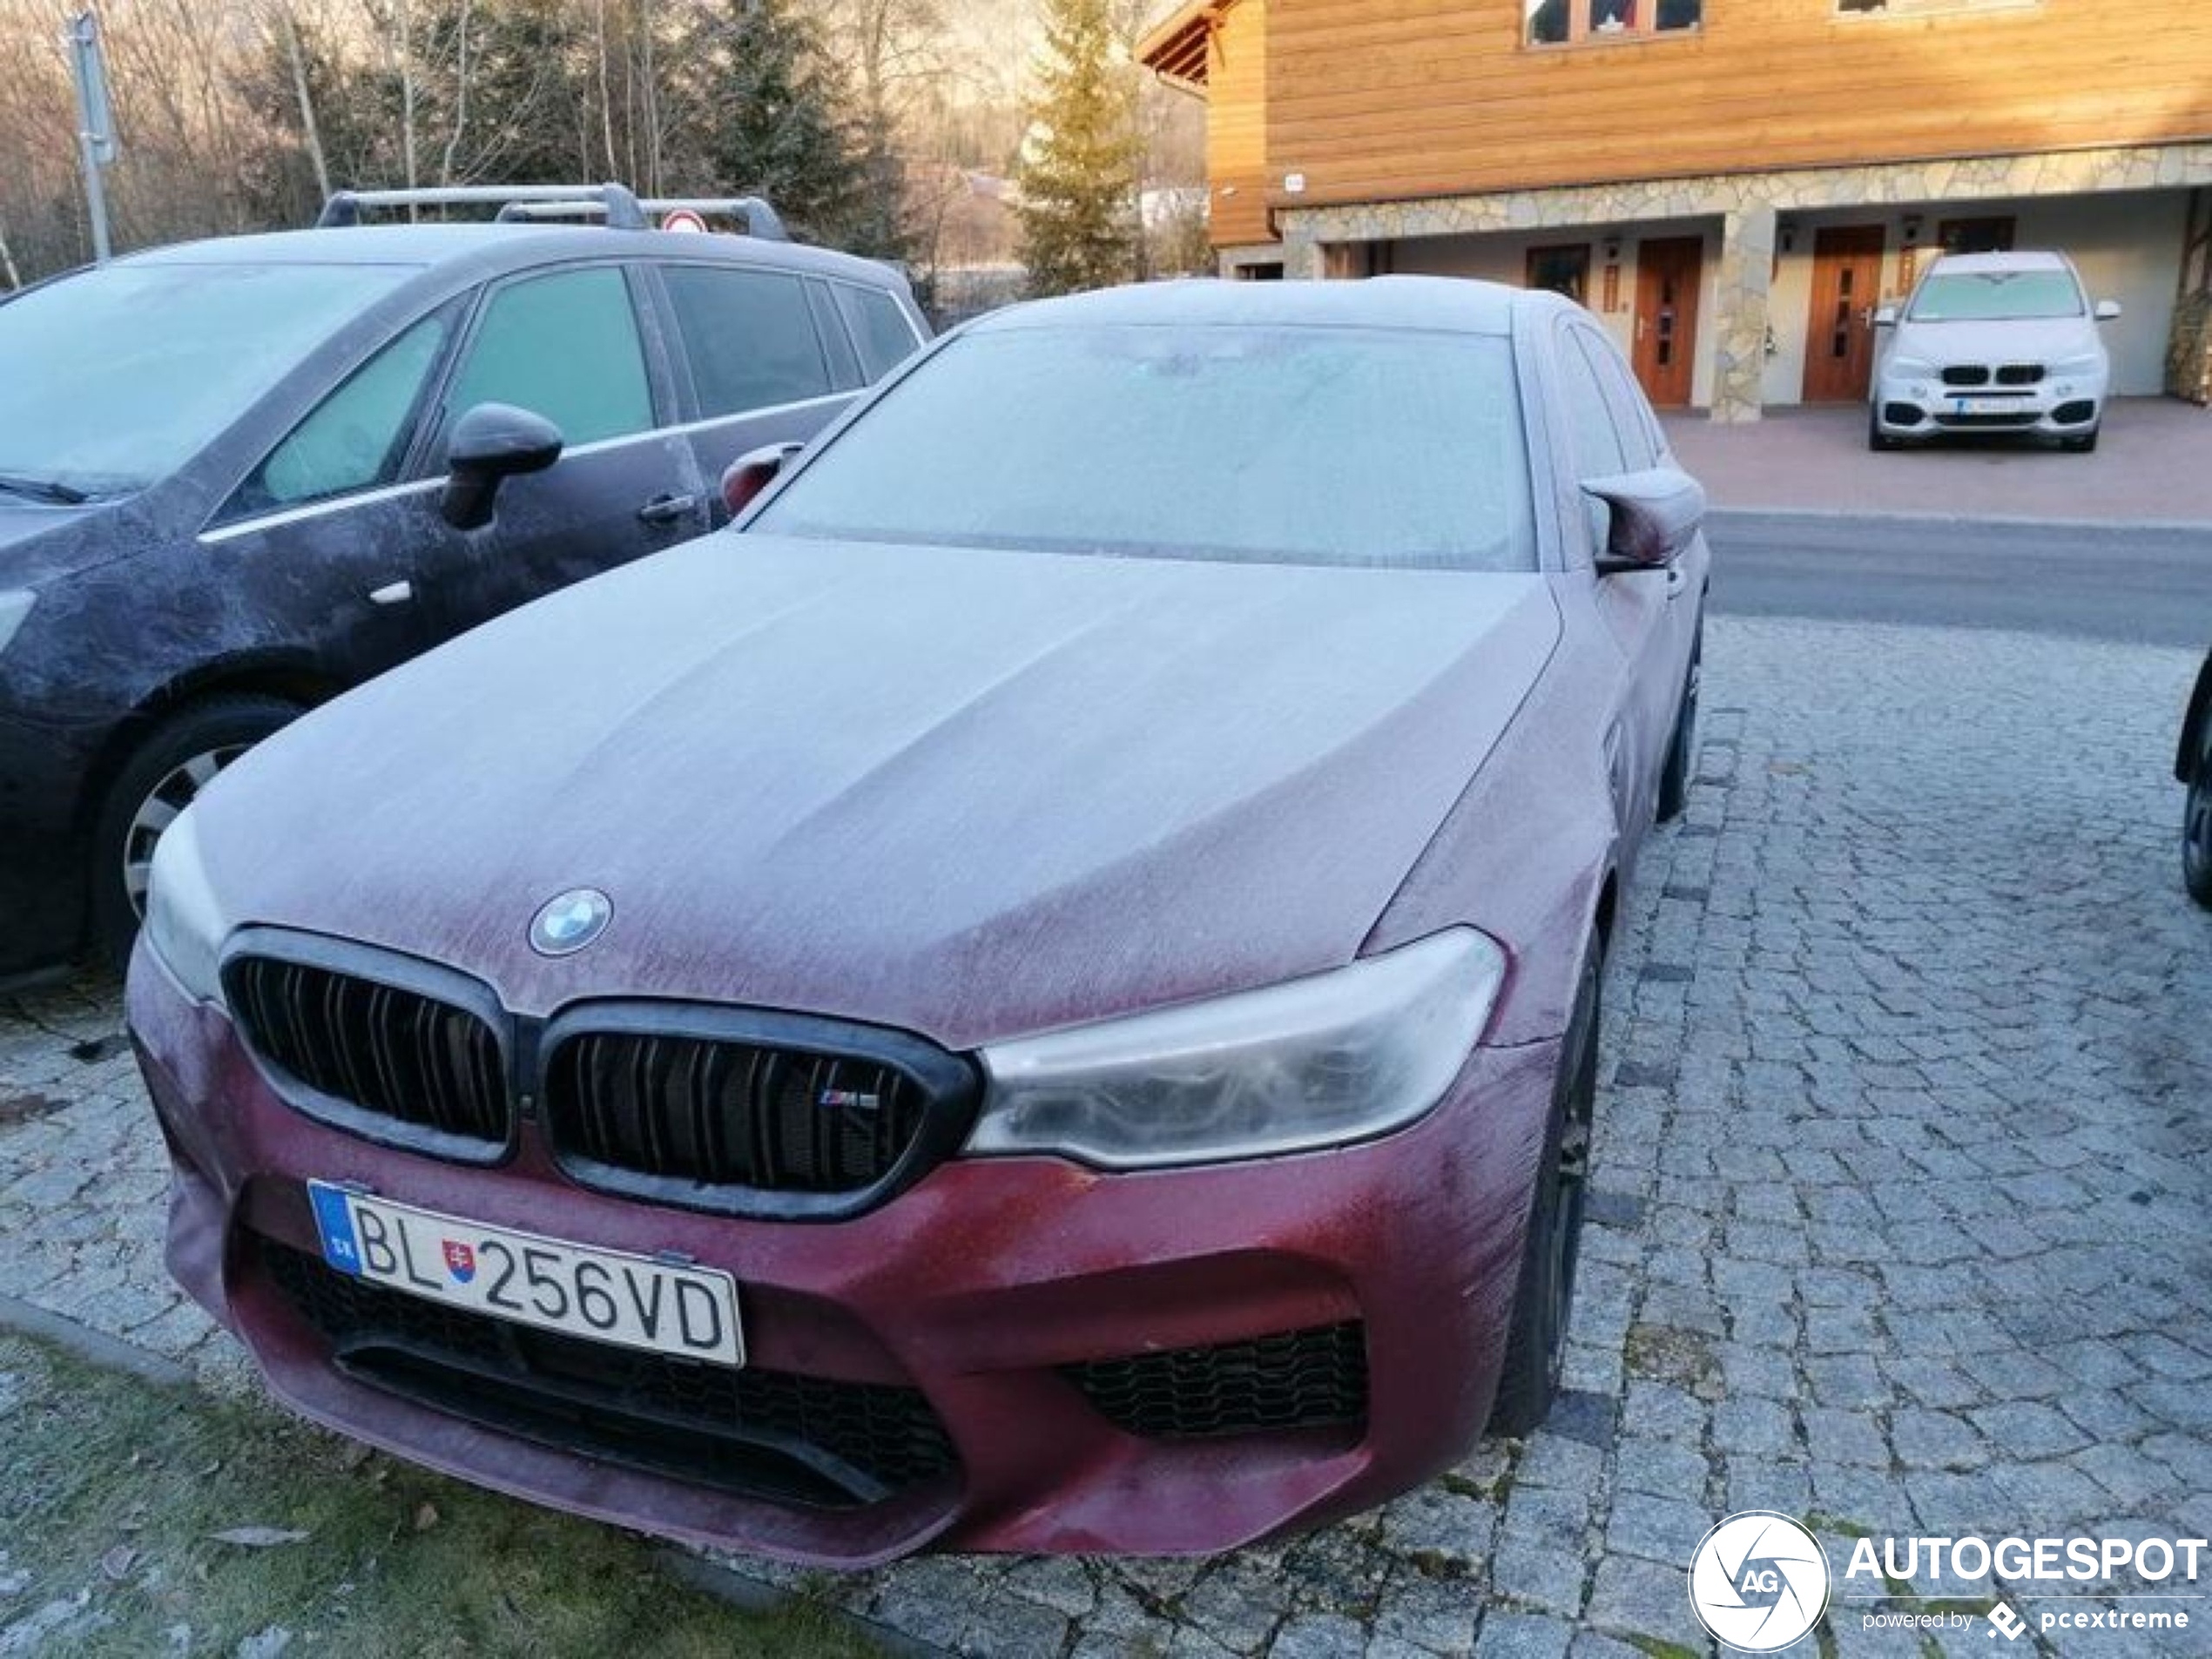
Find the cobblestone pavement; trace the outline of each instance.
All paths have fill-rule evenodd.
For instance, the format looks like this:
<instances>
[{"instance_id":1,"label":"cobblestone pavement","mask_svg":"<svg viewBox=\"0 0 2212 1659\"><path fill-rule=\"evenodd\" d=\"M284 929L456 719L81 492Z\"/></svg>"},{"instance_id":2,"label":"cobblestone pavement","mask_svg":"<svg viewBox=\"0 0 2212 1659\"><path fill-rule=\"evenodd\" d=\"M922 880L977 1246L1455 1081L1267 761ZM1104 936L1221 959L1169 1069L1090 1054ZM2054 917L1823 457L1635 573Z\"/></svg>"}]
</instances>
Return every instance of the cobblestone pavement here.
<instances>
[{"instance_id":1,"label":"cobblestone pavement","mask_svg":"<svg viewBox=\"0 0 2212 1659\"><path fill-rule=\"evenodd\" d=\"M2212 1533L2212 1141L2202 1080L2212 1073L2212 919L2187 906L2175 873L2178 791L2165 776L2193 661L2182 653L1979 634L1718 619L1710 625L1704 760L1686 821L1657 839L1610 973L1597 1163L1566 1396L1548 1429L1523 1445L1487 1444L1456 1472L1380 1512L1305 1539L1208 1561L927 1560L841 1579L745 1567L772 1582L799 1581L922 1642L1005 1654L1629 1656L1703 1649L1682 1572L1696 1540L1723 1513L1766 1507L1811 1518L1840 1575L1854 1534ZM158 1265L161 1156L119 1037L112 988L81 983L0 1010L0 1290L185 1361L219 1386L250 1386L232 1345L172 1293ZM1985 1622L1932 1640L1864 1626L1882 1583L1838 1581L1825 1654L1993 1652ZM2002 1586L1919 1580L1914 1588L2053 1607ZM2142 1653L2152 1638L2088 1632L2058 1652ZM2212 1652L2212 1606L2168 1647Z\"/></svg>"}]
</instances>

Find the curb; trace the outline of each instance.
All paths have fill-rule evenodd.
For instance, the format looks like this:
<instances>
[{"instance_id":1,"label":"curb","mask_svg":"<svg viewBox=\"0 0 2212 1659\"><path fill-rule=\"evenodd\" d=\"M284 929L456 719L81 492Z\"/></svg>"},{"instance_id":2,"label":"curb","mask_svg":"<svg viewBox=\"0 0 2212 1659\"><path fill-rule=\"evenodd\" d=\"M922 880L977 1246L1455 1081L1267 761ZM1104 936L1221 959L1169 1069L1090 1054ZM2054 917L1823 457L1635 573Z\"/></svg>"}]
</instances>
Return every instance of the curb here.
<instances>
[{"instance_id":1,"label":"curb","mask_svg":"<svg viewBox=\"0 0 2212 1659\"><path fill-rule=\"evenodd\" d=\"M1706 522L1723 524L1732 519L1765 518L1804 520L1824 523L1867 523L1885 525L1970 525L2020 529L2025 528L2123 535L2137 531L2161 535L2200 534L2212 538L2212 520L2121 520L1939 512L1869 511L1852 509L1710 505Z\"/></svg>"},{"instance_id":2,"label":"curb","mask_svg":"<svg viewBox=\"0 0 2212 1659\"><path fill-rule=\"evenodd\" d=\"M661 1544L651 1551L653 1563L678 1583L746 1612L764 1612L791 1604L809 1604L894 1659L950 1659L949 1651L863 1615L777 1586L673 1545ZM0 1332L44 1342L96 1368L120 1372L161 1387L200 1393L202 1386L187 1368L160 1355L16 1298L0 1294Z\"/></svg>"},{"instance_id":3,"label":"curb","mask_svg":"<svg viewBox=\"0 0 2212 1659\"><path fill-rule=\"evenodd\" d=\"M0 1296L0 1330L44 1341L98 1368L120 1372L163 1387L199 1390L199 1383L188 1368L152 1352L12 1297Z\"/></svg>"}]
</instances>

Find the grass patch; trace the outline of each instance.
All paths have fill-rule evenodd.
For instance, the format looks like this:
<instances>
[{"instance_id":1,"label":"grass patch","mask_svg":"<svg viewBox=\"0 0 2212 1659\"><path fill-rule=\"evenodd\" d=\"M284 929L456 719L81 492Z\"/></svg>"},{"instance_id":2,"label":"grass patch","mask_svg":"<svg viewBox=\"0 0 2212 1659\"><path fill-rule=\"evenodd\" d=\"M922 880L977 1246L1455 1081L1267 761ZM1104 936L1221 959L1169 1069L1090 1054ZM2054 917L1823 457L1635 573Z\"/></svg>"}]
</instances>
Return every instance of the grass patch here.
<instances>
[{"instance_id":1,"label":"grass patch","mask_svg":"<svg viewBox=\"0 0 2212 1659\"><path fill-rule=\"evenodd\" d=\"M1652 1659L1704 1659L1702 1651L1664 1638L1639 1634L1629 1634L1624 1640Z\"/></svg>"},{"instance_id":2,"label":"grass patch","mask_svg":"<svg viewBox=\"0 0 2212 1659\"><path fill-rule=\"evenodd\" d=\"M171 1648L177 1626L189 1629L192 1652L223 1652L275 1625L293 1632L292 1651L448 1656L644 1652L682 1658L743 1653L807 1659L861 1659L878 1651L824 1608L802 1602L752 1613L673 1582L651 1562L652 1544L630 1534L503 1499L387 1459L263 1406L217 1401L100 1371L28 1339L0 1335L0 1628L57 1600L90 1595L51 1639L73 1655L139 1655ZM212 1534L242 1528L305 1533L305 1540L256 1547L217 1541Z\"/></svg>"}]
</instances>

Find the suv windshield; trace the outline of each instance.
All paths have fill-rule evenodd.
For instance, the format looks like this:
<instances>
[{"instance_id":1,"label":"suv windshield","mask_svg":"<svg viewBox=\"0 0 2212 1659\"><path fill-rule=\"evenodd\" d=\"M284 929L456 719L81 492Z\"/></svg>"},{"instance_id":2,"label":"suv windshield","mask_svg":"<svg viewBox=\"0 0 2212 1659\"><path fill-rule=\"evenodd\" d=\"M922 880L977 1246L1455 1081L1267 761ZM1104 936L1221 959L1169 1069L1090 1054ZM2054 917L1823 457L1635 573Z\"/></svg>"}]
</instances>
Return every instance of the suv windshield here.
<instances>
[{"instance_id":1,"label":"suv windshield","mask_svg":"<svg viewBox=\"0 0 2212 1659\"><path fill-rule=\"evenodd\" d=\"M1123 326L994 329L955 340L892 388L767 505L753 529L810 536L1245 562L1523 570L1534 569L1527 471L1510 347L1502 338L1345 327Z\"/></svg>"},{"instance_id":2,"label":"suv windshield","mask_svg":"<svg viewBox=\"0 0 2212 1659\"><path fill-rule=\"evenodd\" d=\"M0 306L0 476L62 496L116 495L145 487L173 471L353 315L415 273L408 266L262 266L155 263L114 265L71 276Z\"/></svg>"},{"instance_id":3,"label":"suv windshield","mask_svg":"<svg viewBox=\"0 0 2212 1659\"><path fill-rule=\"evenodd\" d=\"M1910 320L1921 322L2052 319L2081 315L2084 308L2078 285L2070 273L2057 268L1973 273L1939 273L1930 275L1911 308Z\"/></svg>"}]
</instances>

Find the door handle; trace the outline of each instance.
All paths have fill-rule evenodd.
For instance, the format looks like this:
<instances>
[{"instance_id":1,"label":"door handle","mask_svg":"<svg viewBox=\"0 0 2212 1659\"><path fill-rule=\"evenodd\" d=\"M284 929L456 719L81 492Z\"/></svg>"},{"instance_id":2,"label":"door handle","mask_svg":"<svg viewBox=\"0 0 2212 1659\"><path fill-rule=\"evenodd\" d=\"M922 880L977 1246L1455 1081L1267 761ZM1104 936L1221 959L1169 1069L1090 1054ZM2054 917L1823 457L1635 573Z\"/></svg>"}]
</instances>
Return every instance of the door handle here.
<instances>
[{"instance_id":1,"label":"door handle","mask_svg":"<svg viewBox=\"0 0 2212 1659\"><path fill-rule=\"evenodd\" d=\"M652 498L637 510L639 521L651 525L663 525L674 523L693 515L698 506L698 497L694 495L667 494Z\"/></svg>"},{"instance_id":2,"label":"door handle","mask_svg":"<svg viewBox=\"0 0 2212 1659\"><path fill-rule=\"evenodd\" d=\"M414 595L411 581L403 579L390 583L370 590L367 596L372 604L381 606L395 606L411 602Z\"/></svg>"}]
</instances>

